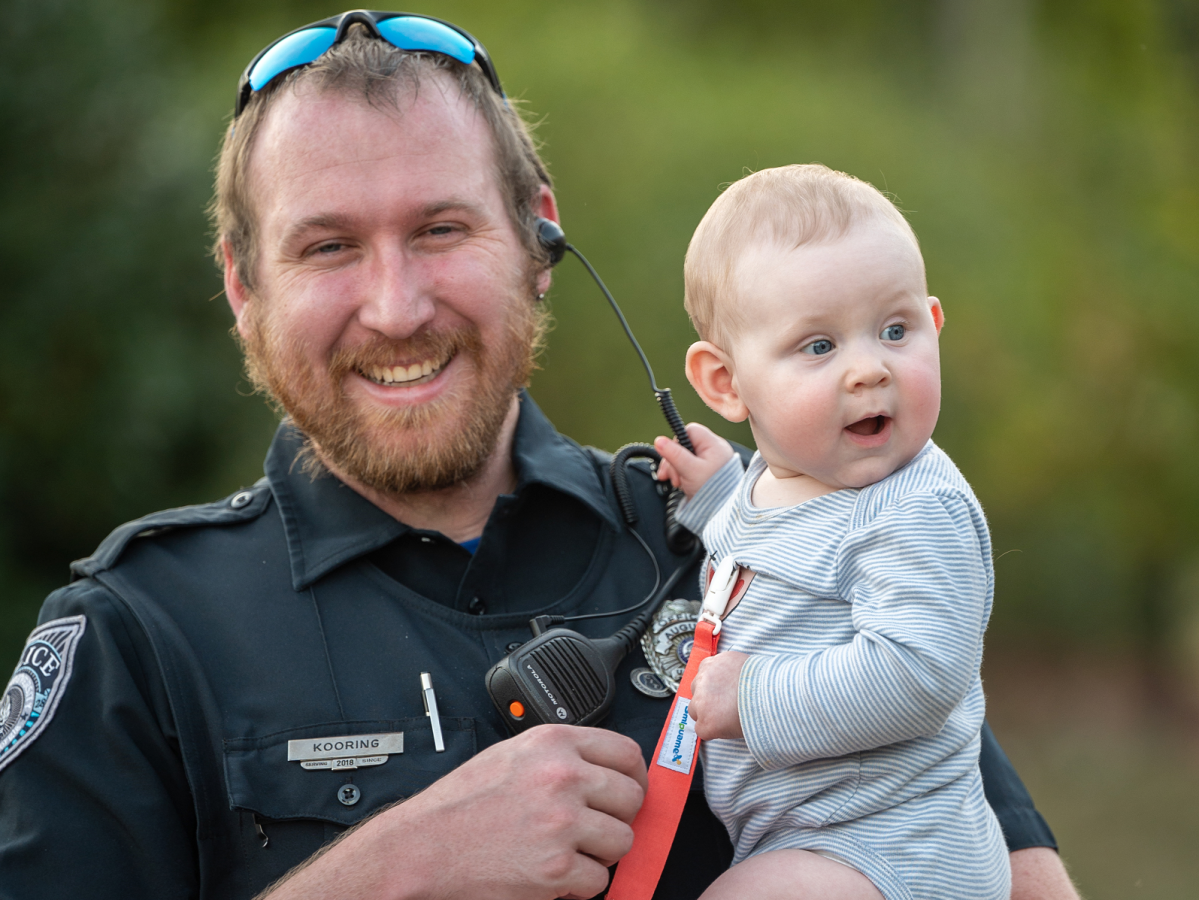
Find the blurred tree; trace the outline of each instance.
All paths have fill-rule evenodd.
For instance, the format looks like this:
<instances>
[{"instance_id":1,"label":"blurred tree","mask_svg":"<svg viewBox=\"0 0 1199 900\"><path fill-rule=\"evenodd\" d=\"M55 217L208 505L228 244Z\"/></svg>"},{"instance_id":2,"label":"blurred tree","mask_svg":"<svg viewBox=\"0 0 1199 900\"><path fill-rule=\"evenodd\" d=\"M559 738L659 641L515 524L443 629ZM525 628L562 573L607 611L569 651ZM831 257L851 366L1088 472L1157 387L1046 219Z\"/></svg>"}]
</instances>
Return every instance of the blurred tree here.
<instances>
[{"instance_id":1,"label":"blurred tree","mask_svg":"<svg viewBox=\"0 0 1199 900\"><path fill-rule=\"evenodd\" d=\"M79 3L21 1L6 6L0 74L0 163L7 175L0 217L0 265L6 274L0 317L0 606L6 659L31 623L38 596L66 578L66 562L85 553L116 523L152 509L222 493L255 476L241 450L269 433L270 415L238 398L239 368L223 302L208 302L220 289L206 252L204 209L215 122L198 120L193 97L180 104L175 49L154 5L127 0Z\"/></svg>"}]
</instances>

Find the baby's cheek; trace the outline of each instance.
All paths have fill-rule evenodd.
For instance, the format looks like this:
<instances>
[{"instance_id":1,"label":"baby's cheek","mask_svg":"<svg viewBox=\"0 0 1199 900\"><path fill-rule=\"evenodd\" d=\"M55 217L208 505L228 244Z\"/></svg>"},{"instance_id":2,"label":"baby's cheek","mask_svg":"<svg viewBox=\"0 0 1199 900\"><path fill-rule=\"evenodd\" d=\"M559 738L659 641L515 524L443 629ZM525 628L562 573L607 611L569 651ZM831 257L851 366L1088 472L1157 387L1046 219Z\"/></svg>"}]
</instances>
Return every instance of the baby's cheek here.
<instances>
[{"instance_id":1,"label":"baby's cheek","mask_svg":"<svg viewBox=\"0 0 1199 900\"><path fill-rule=\"evenodd\" d=\"M931 436L939 416L941 397L941 387L938 366L923 367L913 382L909 402L915 413L915 418L924 437L920 440L921 446Z\"/></svg>"},{"instance_id":2,"label":"baby's cheek","mask_svg":"<svg viewBox=\"0 0 1199 900\"><path fill-rule=\"evenodd\" d=\"M834 389L820 390L811 385L805 385L806 390L796 390L789 399L787 414L784 422L780 423L787 436L786 441L790 449L815 455L819 459L828 450L828 446L838 437L842 426L840 398Z\"/></svg>"}]
</instances>

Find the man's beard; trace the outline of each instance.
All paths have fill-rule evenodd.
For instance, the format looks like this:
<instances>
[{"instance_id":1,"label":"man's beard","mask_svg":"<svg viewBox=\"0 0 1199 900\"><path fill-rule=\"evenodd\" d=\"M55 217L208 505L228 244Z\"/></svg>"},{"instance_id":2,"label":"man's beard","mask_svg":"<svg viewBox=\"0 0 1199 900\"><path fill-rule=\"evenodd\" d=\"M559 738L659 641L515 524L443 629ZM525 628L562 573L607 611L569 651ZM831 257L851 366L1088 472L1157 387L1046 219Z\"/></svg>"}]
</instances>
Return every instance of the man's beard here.
<instances>
[{"instance_id":1,"label":"man's beard","mask_svg":"<svg viewBox=\"0 0 1199 900\"><path fill-rule=\"evenodd\" d=\"M299 334L280 334L261 297L251 298L246 339L242 341L247 374L256 389L269 395L307 438L302 457L305 470L315 475L327 464L369 488L391 495L440 490L468 481L480 471L494 452L514 395L527 384L547 330L548 314L529 296L520 294L496 300L507 304L509 314L496 346L485 346L476 325L449 330L424 330L403 341L379 336L367 344L335 350L323 371L305 363L304 342ZM357 405L346 393L343 382L354 374L368 375L375 366L391 366L402 360L440 360L473 367L474 378L463 379L435 400L409 409Z\"/></svg>"}]
</instances>

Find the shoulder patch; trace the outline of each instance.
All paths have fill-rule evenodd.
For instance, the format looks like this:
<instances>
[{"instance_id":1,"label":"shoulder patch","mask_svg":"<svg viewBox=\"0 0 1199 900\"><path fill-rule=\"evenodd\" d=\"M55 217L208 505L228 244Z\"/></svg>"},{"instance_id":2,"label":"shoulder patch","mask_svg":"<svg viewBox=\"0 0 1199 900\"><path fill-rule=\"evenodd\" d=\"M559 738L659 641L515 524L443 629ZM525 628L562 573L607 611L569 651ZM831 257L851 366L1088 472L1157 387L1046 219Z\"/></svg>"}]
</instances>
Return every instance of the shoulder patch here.
<instances>
[{"instance_id":1,"label":"shoulder patch","mask_svg":"<svg viewBox=\"0 0 1199 900\"><path fill-rule=\"evenodd\" d=\"M0 772L35 740L52 718L71 676L75 651L86 626L86 617L79 615L50 621L34 630L28 639L12 677L0 698Z\"/></svg>"}]
</instances>

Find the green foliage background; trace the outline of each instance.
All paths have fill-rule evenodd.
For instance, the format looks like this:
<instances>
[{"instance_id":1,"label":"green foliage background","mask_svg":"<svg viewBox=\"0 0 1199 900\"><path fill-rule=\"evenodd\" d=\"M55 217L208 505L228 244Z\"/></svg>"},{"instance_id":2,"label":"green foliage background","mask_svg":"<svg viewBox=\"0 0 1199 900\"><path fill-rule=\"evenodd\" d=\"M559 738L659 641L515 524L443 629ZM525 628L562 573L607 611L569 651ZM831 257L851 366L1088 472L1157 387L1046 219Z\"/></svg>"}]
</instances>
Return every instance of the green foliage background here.
<instances>
[{"instance_id":1,"label":"green foliage background","mask_svg":"<svg viewBox=\"0 0 1199 900\"><path fill-rule=\"evenodd\" d=\"M817 160L872 181L896 195L923 241L933 290L945 302L945 406L936 437L963 467L989 511L1000 561L993 639L1136 646L1148 654L1183 653L1198 607L1193 587L1199 515L1199 471L1192 462L1199 435L1199 175L1199 9L1180 0L818 2L457 2L414 4L460 23L485 39L509 88L538 118L569 233L604 273L684 412L748 441L748 433L717 422L691 394L680 369L691 334L681 306L681 260L691 230L722 185L755 168ZM42 595L116 523L156 508L212 498L255 479L272 420L242 382L218 279L205 254L210 164L240 69L256 49L283 31L330 11L314 2L196 2L16 0L8 5L0 60L0 121L5 187L0 207L0 263L5 273L0 318L0 650L12 654ZM578 439L609 447L663 430L630 351L577 263L566 262L552 296L558 325L533 391L560 427Z\"/></svg>"},{"instance_id":2,"label":"green foliage background","mask_svg":"<svg viewBox=\"0 0 1199 900\"><path fill-rule=\"evenodd\" d=\"M1193 0L742 0L644 0L640 2L412 1L408 8L457 21L487 43L508 89L538 117L568 233L607 278L665 383L675 386L683 412L748 443L749 434L714 420L688 389L680 365L692 335L681 305L681 260L693 227L723 185L756 168L816 160L871 181L895 194L924 244L932 290L945 302L944 407L936 436L972 481L990 516L999 564L991 644L1118 650L1185 671L1199 649L1199 352L1199 8ZM44 594L117 523L161 507L213 499L256 479L274 420L242 380L218 278L206 254L211 163L242 65L271 38L336 10L311 1L8 0L0 42L0 271L0 659L13 658ZM639 368L596 290L573 260L560 266L552 298L557 326L532 391L562 431L608 448L664 430Z\"/></svg>"}]
</instances>

